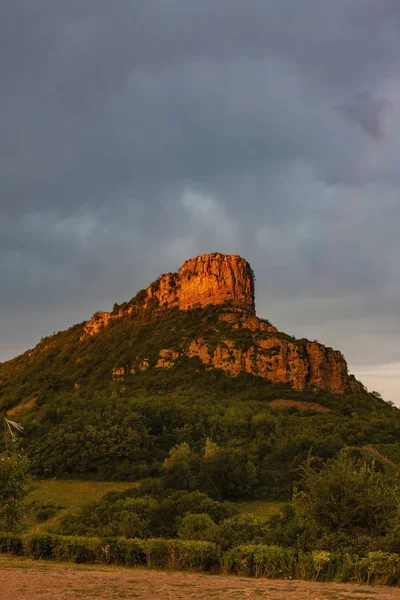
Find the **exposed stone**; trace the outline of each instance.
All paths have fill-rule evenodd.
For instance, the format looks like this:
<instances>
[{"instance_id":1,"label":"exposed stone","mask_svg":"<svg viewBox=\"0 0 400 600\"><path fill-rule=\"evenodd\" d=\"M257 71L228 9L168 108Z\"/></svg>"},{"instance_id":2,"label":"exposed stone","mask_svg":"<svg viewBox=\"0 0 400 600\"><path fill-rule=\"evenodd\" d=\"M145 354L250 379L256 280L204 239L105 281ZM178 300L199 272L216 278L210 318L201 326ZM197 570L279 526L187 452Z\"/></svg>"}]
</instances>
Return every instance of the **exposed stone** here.
<instances>
[{"instance_id":1,"label":"exposed stone","mask_svg":"<svg viewBox=\"0 0 400 600\"><path fill-rule=\"evenodd\" d=\"M182 311L197 307L202 308L210 304L217 305L229 302L238 310L246 311L250 315L255 315L254 294L254 278L250 265L244 259L237 255L225 255L217 253L203 255L186 261L178 273L170 273L162 276L147 288L141 308L131 304L124 310L120 310L115 313L98 312L85 324L81 340L96 334L112 320L121 319L127 314L131 314L142 310L160 308L178 308Z\"/></svg>"},{"instance_id":2,"label":"exposed stone","mask_svg":"<svg viewBox=\"0 0 400 600\"><path fill-rule=\"evenodd\" d=\"M189 345L187 353L189 357L197 356L209 368L220 368L234 377L244 371L265 378L274 383L282 383L287 384L299 391L306 389L328 390L338 394L353 391L360 391L361 384L348 375L346 363L341 353L313 342L306 345L296 341L287 341L277 337L270 337L269 339L256 341L246 350L237 347L233 340L226 339L211 352L208 345L203 338L194 340Z\"/></svg>"},{"instance_id":3,"label":"exposed stone","mask_svg":"<svg viewBox=\"0 0 400 600\"><path fill-rule=\"evenodd\" d=\"M188 348L187 355L191 358L196 356L199 357L204 364L209 365L211 362L211 358L208 347L203 339L194 339L190 344Z\"/></svg>"},{"instance_id":4,"label":"exposed stone","mask_svg":"<svg viewBox=\"0 0 400 600\"><path fill-rule=\"evenodd\" d=\"M112 372L112 378L114 381L118 381L123 380L124 377L126 373L126 367L116 367L118 368L114 368Z\"/></svg>"},{"instance_id":5,"label":"exposed stone","mask_svg":"<svg viewBox=\"0 0 400 600\"><path fill-rule=\"evenodd\" d=\"M89 335L92 336L98 333L103 327L107 326L112 318L112 314L108 312L102 312L100 311L95 313L91 320L87 321L84 327L84 334L81 336L81 340Z\"/></svg>"},{"instance_id":6,"label":"exposed stone","mask_svg":"<svg viewBox=\"0 0 400 600\"><path fill-rule=\"evenodd\" d=\"M144 371L149 368L149 362L148 358L143 358L139 364L139 367L138 367L140 371Z\"/></svg>"},{"instance_id":7,"label":"exposed stone","mask_svg":"<svg viewBox=\"0 0 400 600\"><path fill-rule=\"evenodd\" d=\"M172 349L162 349L159 353L159 358L156 365L157 368L170 368L175 365L175 361L179 358L180 354Z\"/></svg>"}]
</instances>

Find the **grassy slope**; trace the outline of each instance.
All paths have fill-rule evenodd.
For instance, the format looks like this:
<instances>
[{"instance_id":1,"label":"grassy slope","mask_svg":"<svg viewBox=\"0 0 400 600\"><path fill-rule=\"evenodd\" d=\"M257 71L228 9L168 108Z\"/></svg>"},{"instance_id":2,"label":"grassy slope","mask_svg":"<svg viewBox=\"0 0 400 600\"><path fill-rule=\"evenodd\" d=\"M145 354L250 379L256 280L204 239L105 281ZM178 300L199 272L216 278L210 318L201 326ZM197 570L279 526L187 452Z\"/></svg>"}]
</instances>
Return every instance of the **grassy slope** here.
<instances>
[{"instance_id":1,"label":"grassy slope","mask_svg":"<svg viewBox=\"0 0 400 600\"><path fill-rule=\"evenodd\" d=\"M31 523L31 531L43 531L47 530L57 523L63 516L77 512L84 505L99 501L104 494L114 491L121 492L125 490L136 486L138 484L125 482L88 481L74 480L36 480L31 484L29 492L25 500L26 504L37 503L41 505L48 505L61 506L66 507L56 512L55 516L40 524Z\"/></svg>"},{"instance_id":2,"label":"grassy slope","mask_svg":"<svg viewBox=\"0 0 400 600\"><path fill-rule=\"evenodd\" d=\"M103 495L112 491L120 492L138 485L137 483L121 482L107 482L72 480L55 480L37 480L33 482L26 498L26 504L37 503L43 505L65 506L55 516L42 523L30 522L30 530L34 532L50 530L64 515L75 513L84 506L100 500ZM274 515L279 513L283 505L288 503L259 501L240 501L237 505L241 513L254 515L267 519Z\"/></svg>"}]
</instances>

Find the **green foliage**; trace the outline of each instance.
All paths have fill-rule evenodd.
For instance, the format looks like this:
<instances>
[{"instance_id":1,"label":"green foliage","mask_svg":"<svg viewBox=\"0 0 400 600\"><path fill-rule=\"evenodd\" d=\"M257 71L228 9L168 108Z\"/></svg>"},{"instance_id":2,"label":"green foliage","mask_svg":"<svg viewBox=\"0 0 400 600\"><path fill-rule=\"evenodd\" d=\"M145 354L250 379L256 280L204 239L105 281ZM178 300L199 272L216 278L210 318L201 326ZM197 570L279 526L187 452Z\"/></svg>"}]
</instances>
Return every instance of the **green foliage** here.
<instances>
[{"instance_id":1,"label":"green foliage","mask_svg":"<svg viewBox=\"0 0 400 600\"><path fill-rule=\"evenodd\" d=\"M97 538L87 538L87 537L34 534L29 536L0 536L0 551L21 555L35 559L53 559L61 561L72 561L76 563L100 563L133 566L140 565L156 568L167 568L183 570L202 571L218 570L220 562L220 556L218 548L215 544L209 542L159 538L153 539Z\"/></svg>"},{"instance_id":2,"label":"green foliage","mask_svg":"<svg viewBox=\"0 0 400 600\"><path fill-rule=\"evenodd\" d=\"M355 565L356 577L359 582L371 583L383 585L394 585L399 583L400 579L400 556L397 554L392 554L379 551L374 552L369 552L368 555L358 560Z\"/></svg>"},{"instance_id":3,"label":"green foliage","mask_svg":"<svg viewBox=\"0 0 400 600\"><path fill-rule=\"evenodd\" d=\"M391 461L396 465L400 466L400 443L394 443L392 444L379 444L375 445L375 448L378 452Z\"/></svg>"},{"instance_id":4,"label":"green foliage","mask_svg":"<svg viewBox=\"0 0 400 600\"><path fill-rule=\"evenodd\" d=\"M207 370L199 358L180 357L172 369L156 368L160 349L185 350L193 339L203 338L211 351L229 338L234 347L245 350L257 339L266 339L276 334L237 327L220 318L222 313L232 311L232 305L189 310L140 311L145 292L141 292L129 303L114 306L114 315L132 309L123 319L114 319L94 336L85 336L82 324L42 340L34 350L0 366L0 407L19 406L18 420L25 426L23 444L31 460L31 472L38 477L133 481L159 477L159 482L144 482L138 490L110 496L56 522L54 506L35 506L37 523L52 519L43 528L69 535L94 536L145 540L194 537L200 541L215 541L223 551L248 544L322 552L343 551L360 553L400 551L400 531L395 490L386 481L397 476L400 439L400 412L372 394L362 393L339 396L326 392L299 391L244 373L234 378L218 370ZM289 500L296 485L298 514L289 509L268 520L237 516L235 509L226 500L254 499ZM10 530L18 521L23 487L21 475L8 479L4 489L15 484L15 503L3 501L3 516ZM328 408L328 412L299 411L297 406L274 407L270 402L277 399L310 402ZM131 545L132 560L146 549ZM307 568L316 574L313 557L308 553ZM319 557L319 578L328 570ZM314 461L301 468L312 450ZM143 372L139 368L145 358L150 368ZM113 378L113 369L122 369L122 377ZM278 348L273 347L266 352L272 359ZM151 552L154 561L158 551L154 541ZM159 550L164 557L166 547L161 544ZM348 448L346 461L341 450ZM302 349L307 340L299 340ZM351 461L358 460L356 469Z\"/></svg>"},{"instance_id":5,"label":"green foliage","mask_svg":"<svg viewBox=\"0 0 400 600\"><path fill-rule=\"evenodd\" d=\"M149 567L196 571L220 572L242 576L270 578L299 579L317 579L321 581L355 581L361 584L396 585L400 583L400 558L398 554L379 551L369 552L363 555L344 553L335 553L324 550L305 551L264 544L247 544L232 548L224 552L213 542L160 538L146 539L128 539L121 537L98 538L35 534L30 536L0 535L0 551L36 559L50 559L80 563L102 563L115 565L134 566L140 565Z\"/></svg>"},{"instance_id":6,"label":"green foliage","mask_svg":"<svg viewBox=\"0 0 400 600\"><path fill-rule=\"evenodd\" d=\"M224 520L220 526L218 540L222 548L226 549L242 545L248 543L270 543L272 536L272 532L270 524L266 521L257 517L250 515L240 515Z\"/></svg>"},{"instance_id":7,"label":"green foliage","mask_svg":"<svg viewBox=\"0 0 400 600\"><path fill-rule=\"evenodd\" d=\"M172 537L176 536L186 514L199 515L207 515L212 523L219 523L237 513L237 509L229 503L216 501L201 492L173 491L148 482L139 488L121 493L114 493L106 494L101 501L87 505L75 514L65 516L58 525L58 532L62 534L74 534L90 536L116 536L149 538L153 536Z\"/></svg>"},{"instance_id":8,"label":"green foliage","mask_svg":"<svg viewBox=\"0 0 400 600\"><path fill-rule=\"evenodd\" d=\"M8 531L15 529L23 514L24 510L22 501L26 493L25 485L27 481L28 465L28 460L24 453L20 452L18 448L9 453L0 454L0 527Z\"/></svg>"},{"instance_id":9,"label":"green foliage","mask_svg":"<svg viewBox=\"0 0 400 600\"><path fill-rule=\"evenodd\" d=\"M248 496L257 484L256 468L245 452L234 448L227 449L219 447L207 438L204 450L198 453L192 452L189 445L185 442L171 449L168 457L163 464L163 481L165 486L177 489L201 490L218 499L228 498L230 499Z\"/></svg>"},{"instance_id":10,"label":"green foliage","mask_svg":"<svg viewBox=\"0 0 400 600\"><path fill-rule=\"evenodd\" d=\"M178 537L188 540L207 540L212 541L218 538L220 529L208 514L197 514L187 513L182 519L178 528Z\"/></svg>"},{"instance_id":11,"label":"green foliage","mask_svg":"<svg viewBox=\"0 0 400 600\"><path fill-rule=\"evenodd\" d=\"M296 576L296 555L294 549L286 549L275 546L268 546L260 544L252 544L237 547L227 551L224 556L224 567L227 573L231 573L243 576L271 578L281 578L285 577L292 578Z\"/></svg>"},{"instance_id":12,"label":"green foliage","mask_svg":"<svg viewBox=\"0 0 400 600\"><path fill-rule=\"evenodd\" d=\"M295 494L295 504L301 519L311 539L315 540L324 536L349 536L354 539L361 535L373 537L381 536L392 530L396 522L399 508L399 498L395 482L389 481L382 472L376 470L374 464L368 464L353 456L350 452L342 451L337 458L329 461L321 468L316 468L310 458L302 468L302 481L303 491Z\"/></svg>"},{"instance_id":13,"label":"green foliage","mask_svg":"<svg viewBox=\"0 0 400 600\"><path fill-rule=\"evenodd\" d=\"M386 447L392 454L400 440L400 412L375 396L365 393L336 396L330 393L300 392L245 373L233 378L217 370L206 370L200 359L181 357L171 369L154 368L161 349L184 350L192 339L203 337L211 349L229 338L237 348L247 348L257 338L271 336L268 332L237 328L220 318L222 313L232 311L232 305L189 310L140 311L143 293L129 303L115 307L114 315L131 307L133 312L122 319L114 319L94 336L83 337L82 323L44 339L35 349L0 366L0 406L6 408L20 404L21 408L18 418L25 427L23 444L30 458L32 473L39 477L133 480L162 475L165 484L176 489L200 490L217 499L263 498L273 500L289 499L299 479L298 467L306 459L311 447L314 454L324 460L334 457L345 446L376 446L384 456ZM330 413L299 412L295 407L272 408L268 402L275 399L288 399L319 404L330 409ZM115 367L124 369L123 378L115 381L111 375ZM138 368L145 357L150 368L142 373Z\"/></svg>"}]
</instances>

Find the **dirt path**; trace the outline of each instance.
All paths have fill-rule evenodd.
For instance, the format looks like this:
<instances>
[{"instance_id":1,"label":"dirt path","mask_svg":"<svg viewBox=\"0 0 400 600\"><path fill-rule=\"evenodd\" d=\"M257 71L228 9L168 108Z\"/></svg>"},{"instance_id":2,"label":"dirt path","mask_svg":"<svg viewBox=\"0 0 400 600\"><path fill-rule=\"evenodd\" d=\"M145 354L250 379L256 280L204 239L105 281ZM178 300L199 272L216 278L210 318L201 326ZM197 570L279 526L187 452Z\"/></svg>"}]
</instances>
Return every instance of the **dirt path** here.
<instances>
[{"instance_id":1,"label":"dirt path","mask_svg":"<svg viewBox=\"0 0 400 600\"><path fill-rule=\"evenodd\" d=\"M148 570L140 568L124 568L100 566L82 566L71 564L44 562L0 556L0 600L70 600L92 598L98 600L131 599L156 600L253 600L257 599L274 600L400 600L400 588L369 587L346 584L329 584L299 581L261 580L199 574Z\"/></svg>"}]
</instances>

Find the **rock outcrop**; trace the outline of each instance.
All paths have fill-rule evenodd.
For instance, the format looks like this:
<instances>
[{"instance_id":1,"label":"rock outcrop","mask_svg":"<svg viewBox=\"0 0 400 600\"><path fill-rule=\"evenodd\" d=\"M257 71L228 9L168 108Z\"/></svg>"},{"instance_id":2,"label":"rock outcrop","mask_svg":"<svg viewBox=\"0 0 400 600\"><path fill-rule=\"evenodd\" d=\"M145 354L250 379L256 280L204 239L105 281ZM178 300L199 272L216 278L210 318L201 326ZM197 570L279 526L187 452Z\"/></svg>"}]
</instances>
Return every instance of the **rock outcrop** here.
<instances>
[{"instance_id":1,"label":"rock outcrop","mask_svg":"<svg viewBox=\"0 0 400 600\"><path fill-rule=\"evenodd\" d=\"M215 253L203 255L186 261L178 273L165 275L161 277L157 285L148 287L148 301L156 299L161 307L178 307L181 311L196 307L204 307L210 304L219 305L229 301L238 308L246 311L250 314L255 315L254 292L254 277L249 264L244 259L237 255L224 255Z\"/></svg>"},{"instance_id":2,"label":"rock outcrop","mask_svg":"<svg viewBox=\"0 0 400 600\"><path fill-rule=\"evenodd\" d=\"M197 335L178 344L173 348L160 348L155 361L146 356L138 356L133 364L115 368L112 374L114 380L122 380L127 373L134 374L152 367L162 369L172 368L182 357L198 357L207 368L221 369L233 376L246 372L265 378L274 383L286 384L299 391L307 389L330 391L337 394L362 390L363 386L352 376L348 374L346 362L341 353L316 342L295 339L280 332L267 321L255 316L254 289L254 276L250 265L238 255L225 255L214 253L187 260L178 272L163 275L146 289L139 293L131 302L115 307L112 313L97 313L85 324L82 338L95 335L113 320L148 310L158 311L173 308L185 311L195 308L204 308L210 304L222 306L213 329L220 336L208 335L200 329Z\"/></svg>"},{"instance_id":3,"label":"rock outcrop","mask_svg":"<svg viewBox=\"0 0 400 600\"><path fill-rule=\"evenodd\" d=\"M247 349L243 349L237 346L233 340L226 339L212 350L204 339L195 339L190 343L187 353L189 357L197 356L207 367L221 369L233 376L237 376L240 372L246 372L265 378L274 383L286 384L299 391L307 389L324 390L339 394L354 391L360 391L361 385L352 376L348 375L345 359L340 352L323 346L315 342L302 343L296 340L288 341L272 335L269 339L257 340Z\"/></svg>"},{"instance_id":4,"label":"rock outcrop","mask_svg":"<svg viewBox=\"0 0 400 600\"><path fill-rule=\"evenodd\" d=\"M161 276L145 290L141 292L127 306L111 313L103 312L95 313L92 318L85 324L83 337L95 335L103 327L108 325L111 320L123 318L127 314L137 313L145 309L175 308L186 310L193 308L203 308L208 305L218 305L229 302L238 310L244 311L250 315L255 315L254 288L254 275L248 262L238 255L225 255L216 253L199 256L186 261L178 272L165 274Z\"/></svg>"},{"instance_id":5,"label":"rock outcrop","mask_svg":"<svg viewBox=\"0 0 400 600\"><path fill-rule=\"evenodd\" d=\"M363 387L353 376L348 374L346 362L342 354L338 351L325 347L317 342L309 342L305 340L296 340L290 341L271 331L272 335L263 339L255 339L243 349L233 335L214 345L204 337L197 337L188 342L178 350L170 348L161 349L155 364L156 368L171 368L184 357L197 357L209 369L221 369L233 377L245 372L268 379L272 383L287 385L298 391L309 390L323 390L338 394L362 391ZM130 372L132 373L145 370L151 367L149 360L138 357ZM113 376L122 371L120 369L113 372Z\"/></svg>"}]
</instances>

